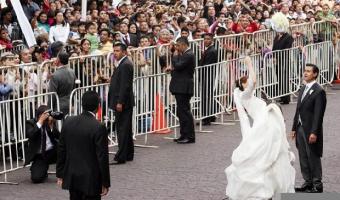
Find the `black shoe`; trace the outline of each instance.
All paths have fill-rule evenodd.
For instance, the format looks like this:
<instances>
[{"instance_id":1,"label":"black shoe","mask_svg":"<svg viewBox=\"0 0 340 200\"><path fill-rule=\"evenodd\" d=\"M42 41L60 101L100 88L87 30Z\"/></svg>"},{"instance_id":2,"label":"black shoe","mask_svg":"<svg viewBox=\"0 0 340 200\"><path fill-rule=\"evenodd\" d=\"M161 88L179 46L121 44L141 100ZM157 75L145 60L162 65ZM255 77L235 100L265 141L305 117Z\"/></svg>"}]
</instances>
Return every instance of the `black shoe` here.
<instances>
[{"instance_id":1,"label":"black shoe","mask_svg":"<svg viewBox=\"0 0 340 200\"><path fill-rule=\"evenodd\" d=\"M184 139L185 138L181 136L178 138L173 139L174 142L177 142Z\"/></svg>"},{"instance_id":2,"label":"black shoe","mask_svg":"<svg viewBox=\"0 0 340 200\"><path fill-rule=\"evenodd\" d=\"M182 140L178 140L177 142L178 144L182 144L195 143L195 139L184 139Z\"/></svg>"},{"instance_id":3,"label":"black shoe","mask_svg":"<svg viewBox=\"0 0 340 200\"><path fill-rule=\"evenodd\" d=\"M312 189L313 187L314 186L310 183L305 183L300 187L296 187L295 190L297 192L307 192L307 191Z\"/></svg>"},{"instance_id":4,"label":"black shoe","mask_svg":"<svg viewBox=\"0 0 340 200\"><path fill-rule=\"evenodd\" d=\"M280 104L283 105L287 105L291 102L287 101L281 101Z\"/></svg>"},{"instance_id":5,"label":"black shoe","mask_svg":"<svg viewBox=\"0 0 340 200\"><path fill-rule=\"evenodd\" d=\"M124 164L127 162L125 161L115 161L111 163L108 164L111 165L119 165Z\"/></svg>"},{"instance_id":6,"label":"black shoe","mask_svg":"<svg viewBox=\"0 0 340 200\"><path fill-rule=\"evenodd\" d=\"M323 193L323 188L319 188L313 187L310 189L306 190L307 193Z\"/></svg>"}]
</instances>

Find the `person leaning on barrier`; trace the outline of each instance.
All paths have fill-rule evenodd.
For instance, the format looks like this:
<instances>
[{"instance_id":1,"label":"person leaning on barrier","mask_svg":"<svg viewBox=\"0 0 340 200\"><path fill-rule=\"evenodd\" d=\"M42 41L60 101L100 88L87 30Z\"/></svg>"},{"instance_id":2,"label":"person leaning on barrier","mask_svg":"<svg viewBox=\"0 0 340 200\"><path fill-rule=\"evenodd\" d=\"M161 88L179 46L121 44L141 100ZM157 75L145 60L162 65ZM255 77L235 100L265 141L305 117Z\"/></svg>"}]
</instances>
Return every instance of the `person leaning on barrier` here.
<instances>
[{"instance_id":1,"label":"person leaning on barrier","mask_svg":"<svg viewBox=\"0 0 340 200\"><path fill-rule=\"evenodd\" d=\"M90 199L93 200L101 199L101 196L106 195L110 186L109 156L108 147L108 134L105 126L96 119L95 114L98 110L100 100L99 99L99 95L94 91L88 91L83 94L82 101L83 113L78 116L72 116L67 118L64 123L61 132L60 140L58 148L58 155L56 171L57 181L58 185L65 189L69 190L71 200Z\"/></svg>"},{"instance_id":2,"label":"person leaning on barrier","mask_svg":"<svg viewBox=\"0 0 340 200\"><path fill-rule=\"evenodd\" d=\"M41 105L36 112L36 118L26 121L26 135L28 138L28 148L26 154L25 166L32 162L31 171L31 179L33 183L42 183L48 176L47 172L50 164L55 163L57 158L57 142L60 133L57 128L55 122L54 118L51 117L49 113L49 108L45 105Z\"/></svg>"},{"instance_id":3,"label":"person leaning on barrier","mask_svg":"<svg viewBox=\"0 0 340 200\"><path fill-rule=\"evenodd\" d=\"M67 52L61 51L58 55L55 64L57 67L56 71L53 73L49 83L48 91L51 92L56 92L59 98L60 108L61 111L66 115L69 111L69 103L70 95L72 91L75 87L75 83L76 77L74 71L68 67L69 60L69 56ZM53 105L53 108L56 108L57 103L54 95L52 100L50 97L48 105Z\"/></svg>"}]
</instances>

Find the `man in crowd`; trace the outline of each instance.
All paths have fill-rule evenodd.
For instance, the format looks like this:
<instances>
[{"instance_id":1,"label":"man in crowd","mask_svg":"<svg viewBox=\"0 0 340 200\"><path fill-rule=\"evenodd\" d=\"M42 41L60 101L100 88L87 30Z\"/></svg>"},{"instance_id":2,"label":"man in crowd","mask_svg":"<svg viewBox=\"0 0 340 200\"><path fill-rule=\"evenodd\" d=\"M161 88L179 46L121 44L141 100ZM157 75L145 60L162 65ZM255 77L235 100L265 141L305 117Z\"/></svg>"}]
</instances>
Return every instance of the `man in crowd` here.
<instances>
[{"instance_id":1,"label":"man in crowd","mask_svg":"<svg viewBox=\"0 0 340 200\"><path fill-rule=\"evenodd\" d=\"M70 196L70 200L93 200L100 200L102 196L107 195L110 185L109 157L108 154L108 135L106 127L98 122L95 116L98 110L100 101L97 93L93 91L88 91L83 94L82 101L83 112L81 115L77 116L68 117L65 121L62 128L58 150L58 155L56 171L57 181L58 185L64 189L69 190Z\"/></svg>"},{"instance_id":2,"label":"man in crowd","mask_svg":"<svg viewBox=\"0 0 340 200\"><path fill-rule=\"evenodd\" d=\"M191 112L190 99L192 98L194 89L194 84L193 77L196 65L195 60L195 56L189 46L188 38L184 37L180 37L176 42L176 49L173 55L172 60L172 68L167 68L168 71L171 71L171 75L172 77L169 88L171 93L174 95L177 103L177 115L179 119L180 123L180 138L173 140L180 144L195 143L195 138L194 121L193 116Z\"/></svg>"},{"instance_id":3,"label":"man in crowd","mask_svg":"<svg viewBox=\"0 0 340 200\"><path fill-rule=\"evenodd\" d=\"M69 63L69 56L67 52L61 51L58 55L56 61L55 60L55 65L57 68L55 72L53 73L49 83L49 86L48 91L51 92L56 92L59 98L59 101L60 109L65 115L68 114L69 110L69 101L72 90L75 88L75 83L76 77L74 71L70 69L68 65ZM56 99L53 98L48 100L53 101L48 104L49 105L56 105Z\"/></svg>"},{"instance_id":4,"label":"man in crowd","mask_svg":"<svg viewBox=\"0 0 340 200\"><path fill-rule=\"evenodd\" d=\"M133 107L135 104L132 83L133 85L133 65L127 56L127 45L120 43L116 43L114 46L114 56L117 62L116 65L117 66L111 78L111 81L109 89L109 95L108 99L109 103L109 108L115 111L115 118L116 128L118 140L118 151L115 156L114 161L116 162L113 164L124 164L128 161L132 161L134 157L134 149L132 127L132 121Z\"/></svg>"},{"instance_id":5,"label":"man in crowd","mask_svg":"<svg viewBox=\"0 0 340 200\"><path fill-rule=\"evenodd\" d=\"M215 116L211 116L215 114L215 111L216 107L214 99L214 84L216 73L216 67L218 66L210 65L217 63L218 55L218 53L214 45L213 34L204 34L204 45L205 49L203 53L202 57L199 63L199 66L204 66L209 65L209 66L201 68L200 79L201 80L202 98L201 105L202 103L202 116L207 117L203 119L203 125L210 125L212 121L213 123L215 120Z\"/></svg>"}]
</instances>

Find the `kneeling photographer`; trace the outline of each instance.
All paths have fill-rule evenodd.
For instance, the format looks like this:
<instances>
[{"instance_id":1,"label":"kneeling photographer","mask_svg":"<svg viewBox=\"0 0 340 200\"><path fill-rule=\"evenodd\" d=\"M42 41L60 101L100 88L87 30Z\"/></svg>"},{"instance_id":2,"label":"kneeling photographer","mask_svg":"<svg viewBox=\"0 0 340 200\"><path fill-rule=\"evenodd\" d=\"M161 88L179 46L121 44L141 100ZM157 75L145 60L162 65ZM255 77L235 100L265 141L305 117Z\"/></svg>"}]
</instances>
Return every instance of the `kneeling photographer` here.
<instances>
[{"instance_id":1,"label":"kneeling photographer","mask_svg":"<svg viewBox=\"0 0 340 200\"><path fill-rule=\"evenodd\" d=\"M58 140L60 133L56 126L55 120L60 120L63 118L63 114L59 112L53 112L45 105L41 105L36 112L36 118L26 121L26 135L28 138L28 150L26 151L26 155L25 166L32 162L31 171L31 179L33 183L40 183L44 182L48 175L47 173L50 164L56 163L57 155L57 146Z\"/></svg>"}]
</instances>

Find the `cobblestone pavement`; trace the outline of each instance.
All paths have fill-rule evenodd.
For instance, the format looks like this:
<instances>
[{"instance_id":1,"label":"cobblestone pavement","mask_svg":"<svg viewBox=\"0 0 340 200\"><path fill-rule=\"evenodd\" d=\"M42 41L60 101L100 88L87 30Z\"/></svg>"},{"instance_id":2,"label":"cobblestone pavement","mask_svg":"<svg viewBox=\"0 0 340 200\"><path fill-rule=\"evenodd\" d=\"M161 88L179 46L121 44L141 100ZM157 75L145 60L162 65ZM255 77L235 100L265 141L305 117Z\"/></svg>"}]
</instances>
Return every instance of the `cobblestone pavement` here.
<instances>
[{"instance_id":1,"label":"cobblestone pavement","mask_svg":"<svg viewBox=\"0 0 340 200\"><path fill-rule=\"evenodd\" d=\"M135 160L124 165L120 165L110 166L111 178L111 186L109 195L103 199L134 200L166 200L170 199L181 200L220 200L225 198L225 189L227 182L224 170L230 163L230 158L233 151L237 146L241 139L239 124L237 123L232 126L215 125L203 128L214 131L210 133L197 133L197 140L195 144L181 145L175 143L170 140L163 139L164 135L153 135L149 136L148 144L160 146L156 149L148 148L136 148ZM324 155L323 159L324 179L325 192L340 192L340 141L339 137L340 119L340 111L339 107L340 99L340 91L334 90L329 90L329 92L337 94L329 94L326 114L324 122ZM68 199L68 192L64 191L57 187L56 183L56 179L54 175L50 175L47 182L43 184L34 185L30 183L29 173L29 169L27 168L9 174L9 181L18 182L20 185L0 185L0 200L7 200ZM287 124L287 133L291 126L296 104L291 104L282 107ZM298 185L302 183L298 162L294 164L297 171L297 177L296 181ZM296 155L296 149L294 144L290 142L293 150ZM142 143L144 138L140 138L137 143ZM50 170L55 170L53 165ZM1 181L4 176L0 176Z\"/></svg>"}]
</instances>

